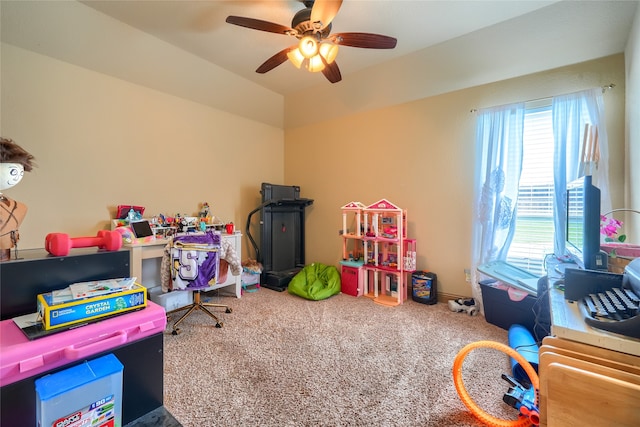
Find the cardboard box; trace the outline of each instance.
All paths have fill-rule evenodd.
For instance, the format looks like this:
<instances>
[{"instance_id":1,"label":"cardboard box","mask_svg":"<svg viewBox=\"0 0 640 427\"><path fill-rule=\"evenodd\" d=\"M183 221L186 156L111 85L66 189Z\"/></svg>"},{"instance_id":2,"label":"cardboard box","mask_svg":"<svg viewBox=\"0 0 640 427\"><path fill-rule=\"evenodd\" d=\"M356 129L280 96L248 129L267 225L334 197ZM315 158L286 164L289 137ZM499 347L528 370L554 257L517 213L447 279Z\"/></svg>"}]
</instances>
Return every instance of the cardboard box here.
<instances>
[{"instance_id":1,"label":"cardboard box","mask_svg":"<svg viewBox=\"0 0 640 427\"><path fill-rule=\"evenodd\" d=\"M140 309L147 306L147 290L141 285L136 283L131 289L123 291L91 298L79 299L54 305L51 292L37 295L38 314L42 321L45 330L71 326L105 317Z\"/></svg>"}]
</instances>

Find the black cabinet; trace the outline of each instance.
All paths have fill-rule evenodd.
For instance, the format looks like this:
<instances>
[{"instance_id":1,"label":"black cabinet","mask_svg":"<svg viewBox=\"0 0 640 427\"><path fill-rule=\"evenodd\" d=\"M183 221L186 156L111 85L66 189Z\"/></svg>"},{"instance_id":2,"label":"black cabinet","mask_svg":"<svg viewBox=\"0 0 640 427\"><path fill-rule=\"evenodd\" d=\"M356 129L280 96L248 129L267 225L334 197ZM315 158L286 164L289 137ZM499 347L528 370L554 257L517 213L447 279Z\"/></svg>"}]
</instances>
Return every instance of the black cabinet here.
<instances>
[{"instance_id":1,"label":"black cabinet","mask_svg":"<svg viewBox=\"0 0 640 427\"><path fill-rule=\"evenodd\" d=\"M128 277L130 273L129 250L105 252L94 249L72 249L70 256L56 257L50 255L43 249L23 250L19 252L20 259L7 261L0 263L0 320L10 319L17 316L36 312L37 308L36 298L37 294L43 293L63 288L72 283L113 278Z\"/></svg>"},{"instance_id":2,"label":"black cabinet","mask_svg":"<svg viewBox=\"0 0 640 427\"><path fill-rule=\"evenodd\" d=\"M73 250L71 255L63 257L52 257L43 250L28 250L20 251L19 256L23 259L0 262L0 313L3 320L36 312L36 294L66 287L71 283L92 280L125 277L130 275L129 252L125 250L109 252L86 248ZM111 352L124 364L123 378L123 425L163 406L163 333L157 333L92 356L92 359ZM0 425L21 427L36 426L36 413L35 380L44 375L65 369L78 363L70 364L0 387Z\"/></svg>"},{"instance_id":3,"label":"black cabinet","mask_svg":"<svg viewBox=\"0 0 640 427\"><path fill-rule=\"evenodd\" d=\"M102 353L91 356L91 360L109 353L113 353L125 367L123 373L123 387L122 420L124 425L163 405L163 333L158 333L129 344L124 345ZM59 368L4 386L0 388L0 425L10 427L36 427L36 403L35 380L45 375L57 372L73 366L78 363L71 363Z\"/></svg>"}]
</instances>

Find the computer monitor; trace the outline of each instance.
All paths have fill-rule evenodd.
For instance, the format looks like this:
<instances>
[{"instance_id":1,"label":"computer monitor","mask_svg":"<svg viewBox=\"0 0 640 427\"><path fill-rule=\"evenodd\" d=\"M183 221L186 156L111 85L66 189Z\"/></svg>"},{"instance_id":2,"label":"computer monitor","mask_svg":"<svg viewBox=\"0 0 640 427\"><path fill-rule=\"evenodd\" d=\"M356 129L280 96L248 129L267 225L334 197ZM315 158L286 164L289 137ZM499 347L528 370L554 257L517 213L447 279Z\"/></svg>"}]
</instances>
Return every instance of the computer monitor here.
<instances>
[{"instance_id":1,"label":"computer monitor","mask_svg":"<svg viewBox=\"0 0 640 427\"><path fill-rule=\"evenodd\" d=\"M600 251L600 190L592 184L592 176L584 176L567 184L566 193L566 240L565 245L567 253L570 257L580 268L592 270L607 270L607 254Z\"/></svg>"}]
</instances>

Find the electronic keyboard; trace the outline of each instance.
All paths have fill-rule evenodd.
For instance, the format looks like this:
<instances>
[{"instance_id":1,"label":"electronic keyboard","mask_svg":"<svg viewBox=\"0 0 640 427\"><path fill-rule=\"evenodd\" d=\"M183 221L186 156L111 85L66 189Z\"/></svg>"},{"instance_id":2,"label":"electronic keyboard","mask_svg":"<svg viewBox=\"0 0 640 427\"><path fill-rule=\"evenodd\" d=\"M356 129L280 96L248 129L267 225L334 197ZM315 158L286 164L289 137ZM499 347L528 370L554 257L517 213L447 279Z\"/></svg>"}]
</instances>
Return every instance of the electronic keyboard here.
<instances>
[{"instance_id":1,"label":"electronic keyboard","mask_svg":"<svg viewBox=\"0 0 640 427\"><path fill-rule=\"evenodd\" d=\"M565 286L564 295L567 300L580 302L587 311L584 320L587 325L602 330L640 339L640 258L636 258L627 265L623 274L615 274L602 271L575 269L566 269L564 277Z\"/></svg>"},{"instance_id":2,"label":"electronic keyboard","mask_svg":"<svg viewBox=\"0 0 640 427\"><path fill-rule=\"evenodd\" d=\"M596 293L589 294L583 297L581 301L585 305L588 314L585 318L585 323L593 327L631 337L640 338L640 297L630 289L613 287L615 288Z\"/></svg>"}]
</instances>

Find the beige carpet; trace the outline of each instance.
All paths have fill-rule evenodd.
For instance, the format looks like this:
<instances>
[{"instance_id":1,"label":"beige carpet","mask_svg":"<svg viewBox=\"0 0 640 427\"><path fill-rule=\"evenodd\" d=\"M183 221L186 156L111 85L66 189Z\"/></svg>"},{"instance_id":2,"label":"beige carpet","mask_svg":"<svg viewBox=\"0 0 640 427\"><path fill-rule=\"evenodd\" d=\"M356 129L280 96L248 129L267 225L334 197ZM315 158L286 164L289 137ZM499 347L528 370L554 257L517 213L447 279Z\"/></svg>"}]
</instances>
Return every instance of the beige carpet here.
<instances>
[{"instance_id":1,"label":"beige carpet","mask_svg":"<svg viewBox=\"0 0 640 427\"><path fill-rule=\"evenodd\" d=\"M289 294L262 289L254 293L245 293L241 299L210 294L209 301L230 304L234 312L215 311L224 322L224 328L215 328L213 320L199 311L182 323L179 336L170 335L170 324L177 316L170 317L165 338L164 381L165 407L186 427L227 426L482 426L461 402L452 381L452 367L455 356L468 343L485 340L507 343L507 332L486 322L483 317L450 312L446 304L424 305L409 300L399 307L386 307L374 303L371 299L340 294L323 301L309 301ZM465 385L475 402L493 416L515 420L517 411L501 401L509 386L500 376L511 371L508 357L497 350L479 349L468 354L463 367Z\"/></svg>"}]
</instances>

